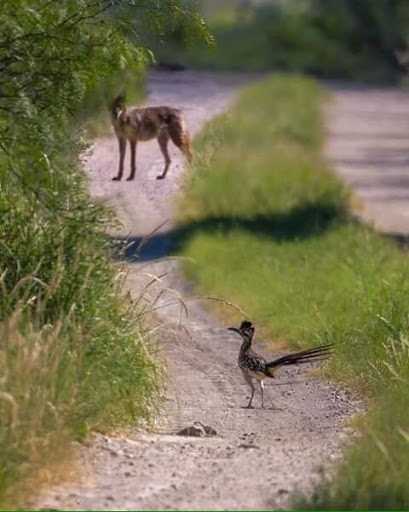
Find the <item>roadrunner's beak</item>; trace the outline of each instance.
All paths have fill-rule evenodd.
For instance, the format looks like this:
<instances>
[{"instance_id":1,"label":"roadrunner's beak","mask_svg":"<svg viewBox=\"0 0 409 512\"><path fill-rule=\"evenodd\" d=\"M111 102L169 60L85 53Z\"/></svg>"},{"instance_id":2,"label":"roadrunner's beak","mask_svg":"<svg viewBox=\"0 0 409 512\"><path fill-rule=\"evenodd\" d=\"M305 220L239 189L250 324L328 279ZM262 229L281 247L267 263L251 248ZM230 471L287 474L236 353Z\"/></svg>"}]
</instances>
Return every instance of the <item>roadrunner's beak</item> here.
<instances>
[{"instance_id":1,"label":"roadrunner's beak","mask_svg":"<svg viewBox=\"0 0 409 512\"><path fill-rule=\"evenodd\" d=\"M239 333L240 335L240 330L238 328L234 327L229 327L226 329Z\"/></svg>"}]
</instances>

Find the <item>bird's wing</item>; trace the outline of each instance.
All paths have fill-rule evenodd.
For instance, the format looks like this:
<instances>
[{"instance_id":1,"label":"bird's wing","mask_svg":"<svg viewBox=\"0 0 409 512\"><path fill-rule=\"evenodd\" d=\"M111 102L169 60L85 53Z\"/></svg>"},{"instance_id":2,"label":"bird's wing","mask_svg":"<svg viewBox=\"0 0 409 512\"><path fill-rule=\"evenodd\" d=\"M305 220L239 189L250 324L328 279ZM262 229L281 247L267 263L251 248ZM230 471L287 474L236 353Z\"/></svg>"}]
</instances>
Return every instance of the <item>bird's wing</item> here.
<instances>
[{"instance_id":1,"label":"bird's wing","mask_svg":"<svg viewBox=\"0 0 409 512\"><path fill-rule=\"evenodd\" d=\"M265 373L266 361L262 357L252 351L245 354L241 359L239 363L239 367L246 369L256 372Z\"/></svg>"}]
</instances>

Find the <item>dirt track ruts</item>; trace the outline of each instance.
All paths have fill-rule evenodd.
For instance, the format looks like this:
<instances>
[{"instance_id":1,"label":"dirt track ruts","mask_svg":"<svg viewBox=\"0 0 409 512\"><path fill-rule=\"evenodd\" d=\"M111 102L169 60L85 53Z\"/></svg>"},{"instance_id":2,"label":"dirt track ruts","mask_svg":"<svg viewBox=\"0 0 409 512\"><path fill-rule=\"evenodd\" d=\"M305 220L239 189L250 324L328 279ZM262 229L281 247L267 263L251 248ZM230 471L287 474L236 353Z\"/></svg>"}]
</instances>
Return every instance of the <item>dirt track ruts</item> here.
<instances>
[{"instance_id":1,"label":"dirt track ruts","mask_svg":"<svg viewBox=\"0 0 409 512\"><path fill-rule=\"evenodd\" d=\"M139 262L129 262L127 287L136 295L148 278L145 274L167 274L153 293L169 285L177 292L168 292L161 297L158 317L163 326L159 333L161 357L166 362L168 382L164 413L155 433L143 434L131 431L119 437L97 436L92 447L78 450L83 473L80 483L62 485L43 494L41 508L98 510L167 509L261 510L288 507L290 491L308 488L317 476L318 467L339 457L341 443L347 435L345 421L358 407L346 393L325 382L312 378L305 369L282 371L280 379L267 385L266 394L270 408L259 410L259 396L255 400L256 409L242 409L248 397L248 390L236 365L240 341L235 333L230 332L197 301L189 302L187 319L179 305L167 306L179 292L186 299L190 290L179 274L177 262L154 261L167 253L171 244L167 236L159 236L171 228L171 203L181 188L182 161L176 150L172 150L173 162L165 181L155 180L164 163L155 141L139 144L137 150L137 173L135 182L111 182L117 167L117 141L111 136L96 140L93 154L86 165L93 196L105 200L114 207L123 223L123 230L115 235L138 240L166 221L170 221L160 229L157 237L145 249ZM170 104L184 109L191 132L196 133L206 121L225 110L232 101L243 80L238 77L219 77L208 74L187 72L169 73L155 72L150 75L148 105ZM217 437L201 438L174 436L173 432L196 421L212 426L217 432ZM178 326L182 316L183 327Z\"/></svg>"}]
</instances>

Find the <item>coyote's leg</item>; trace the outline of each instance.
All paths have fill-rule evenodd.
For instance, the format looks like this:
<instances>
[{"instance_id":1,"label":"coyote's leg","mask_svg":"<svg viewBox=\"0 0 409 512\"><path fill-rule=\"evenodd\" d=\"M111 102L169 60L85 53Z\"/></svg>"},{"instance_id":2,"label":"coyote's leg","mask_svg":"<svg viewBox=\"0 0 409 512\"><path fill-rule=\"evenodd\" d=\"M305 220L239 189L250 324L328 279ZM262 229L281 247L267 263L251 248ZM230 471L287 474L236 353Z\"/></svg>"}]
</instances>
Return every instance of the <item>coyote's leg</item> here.
<instances>
[{"instance_id":1,"label":"coyote's leg","mask_svg":"<svg viewBox=\"0 0 409 512\"><path fill-rule=\"evenodd\" d=\"M124 162L126 150L126 139L118 137L119 149L119 154L120 152L119 159L119 166L118 175L112 179L115 181L120 180L121 180L123 173Z\"/></svg>"},{"instance_id":2,"label":"coyote's leg","mask_svg":"<svg viewBox=\"0 0 409 512\"><path fill-rule=\"evenodd\" d=\"M136 166L136 139L130 139L131 155L131 172L128 178L127 177L127 181L133 180L135 176Z\"/></svg>"},{"instance_id":3,"label":"coyote's leg","mask_svg":"<svg viewBox=\"0 0 409 512\"><path fill-rule=\"evenodd\" d=\"M157 179L164 179L166 176L171 160L169 155L168 148L169 135L167 131L161 131L158 136L157 138L160 148L165 160L165 166L162 174L157 176Z\"/></svg>"}]
</instances>

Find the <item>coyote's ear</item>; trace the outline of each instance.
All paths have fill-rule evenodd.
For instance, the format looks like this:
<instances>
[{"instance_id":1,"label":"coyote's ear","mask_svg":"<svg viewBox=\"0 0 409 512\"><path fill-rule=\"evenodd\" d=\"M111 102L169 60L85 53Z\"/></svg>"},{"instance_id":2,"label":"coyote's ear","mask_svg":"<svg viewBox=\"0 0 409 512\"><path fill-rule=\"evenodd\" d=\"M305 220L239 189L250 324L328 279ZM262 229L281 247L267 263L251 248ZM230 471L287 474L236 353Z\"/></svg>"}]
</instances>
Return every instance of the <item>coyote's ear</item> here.
<instances>
[{"instance_id":1,"label":"coyote's ear","mask_svg":"<svg viewBox=\"0 0 409 512\"><path fill-rule=\"evenodd\" d=\"M121 109L125 107L126 99L126 95L124 91L120 93L121 94L115 97L110 106L110 108L113 112L114 111L117 109Z\"/></svg>"},{"instance_id":2,"label":"coyote's ear","mask_svg":"<svg viewBox=\"0 0 409 512\"><path fill-rule=\"evenodd\" d=\"M124 104L125 104L126 100L126 90L122 90L120 94L119 95L118 97L117 95L117 100L118 100Z\"/></svg>"}]
</instances>

